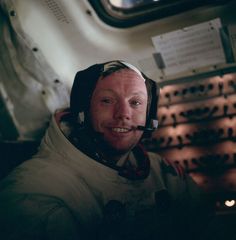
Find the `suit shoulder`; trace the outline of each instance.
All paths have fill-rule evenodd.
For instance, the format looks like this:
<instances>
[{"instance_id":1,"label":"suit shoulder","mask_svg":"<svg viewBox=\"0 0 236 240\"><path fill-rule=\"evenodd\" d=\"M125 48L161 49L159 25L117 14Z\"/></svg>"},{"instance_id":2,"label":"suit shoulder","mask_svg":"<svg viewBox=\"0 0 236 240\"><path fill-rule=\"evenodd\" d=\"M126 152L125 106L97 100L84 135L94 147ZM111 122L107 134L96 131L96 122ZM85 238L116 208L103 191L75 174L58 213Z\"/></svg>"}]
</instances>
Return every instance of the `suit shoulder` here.
<instances>
[{"instance_id":1,"label":"suit shoulder","mask_svg":"<svg viewBox=\"0 0 236 240\"><path fill-rule=\"evenodd\" d=\"M159 154L151 152L148 152L148 155L152 166L156 166L157 168L157 164L158 165L159 170L166 174L171 174L169 175L177 176L181 178L185 178L186 173L185 173L184 169L180 165L175 163L168 159L162 158Z\"/></svg>"}]
</instances>

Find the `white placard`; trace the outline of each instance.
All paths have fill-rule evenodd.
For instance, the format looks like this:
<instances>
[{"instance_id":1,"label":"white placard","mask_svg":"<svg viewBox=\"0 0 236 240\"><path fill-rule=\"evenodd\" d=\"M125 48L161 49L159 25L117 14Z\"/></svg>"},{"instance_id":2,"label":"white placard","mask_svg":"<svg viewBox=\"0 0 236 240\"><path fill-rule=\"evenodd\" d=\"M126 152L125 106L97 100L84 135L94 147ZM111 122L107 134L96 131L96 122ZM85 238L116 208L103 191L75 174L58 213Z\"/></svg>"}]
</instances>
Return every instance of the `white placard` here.
<instances>
[{"instance_id":1,"label":"white placard","mask_svg":"<svg viewBox=\"0 0 236 240\"><path fill-rule=\"evenodd\" d=\"M163 60L165 65L164 71L165 75L172 75L178 73L195 69L202 67L226 62L225 56L223 48L221 41L219 30L221 27L221 21L217 17L217 19L188 27L164 34L152 37L153 43L157 52L161 54Z\"/></svg>"}]
</instances>

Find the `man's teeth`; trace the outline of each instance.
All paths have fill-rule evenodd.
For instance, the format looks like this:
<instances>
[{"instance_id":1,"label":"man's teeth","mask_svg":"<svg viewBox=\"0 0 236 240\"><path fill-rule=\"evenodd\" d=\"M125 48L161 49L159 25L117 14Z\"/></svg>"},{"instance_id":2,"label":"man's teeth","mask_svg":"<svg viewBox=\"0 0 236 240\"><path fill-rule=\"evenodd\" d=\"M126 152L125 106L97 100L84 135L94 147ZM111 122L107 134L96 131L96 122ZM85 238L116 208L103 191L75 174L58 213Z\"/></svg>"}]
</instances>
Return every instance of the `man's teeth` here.
<instances>
[{"instance_id":1,"label":"man's teeth","mask_svg":"<svg viewBox=\"0 0 236 240\"><path fill-rule=\"evenodd\" d=\"M112 131L117 132L127 132L130 130L126 128L112 128Z\"/></svg>"}]
</instances>

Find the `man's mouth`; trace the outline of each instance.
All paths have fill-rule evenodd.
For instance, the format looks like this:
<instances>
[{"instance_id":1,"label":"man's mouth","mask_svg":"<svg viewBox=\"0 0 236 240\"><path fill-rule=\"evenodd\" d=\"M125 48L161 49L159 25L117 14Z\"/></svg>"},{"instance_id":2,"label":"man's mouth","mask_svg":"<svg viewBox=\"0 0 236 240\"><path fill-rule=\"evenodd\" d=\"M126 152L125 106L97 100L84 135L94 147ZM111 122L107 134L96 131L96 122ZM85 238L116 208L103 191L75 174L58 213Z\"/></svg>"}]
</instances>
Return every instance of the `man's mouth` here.
<instances>
[{"instance_id":1,"label":"man's mouth","mask_svg":"<svg viewBox=\"0 0 236 240\"><path fill-rule=\"evenodd\" d=\"M114 132L123 133L130 131L130 129L126 128L114 127L116 128L112 128L113 133Z\"/></svg>"}]
</instances>

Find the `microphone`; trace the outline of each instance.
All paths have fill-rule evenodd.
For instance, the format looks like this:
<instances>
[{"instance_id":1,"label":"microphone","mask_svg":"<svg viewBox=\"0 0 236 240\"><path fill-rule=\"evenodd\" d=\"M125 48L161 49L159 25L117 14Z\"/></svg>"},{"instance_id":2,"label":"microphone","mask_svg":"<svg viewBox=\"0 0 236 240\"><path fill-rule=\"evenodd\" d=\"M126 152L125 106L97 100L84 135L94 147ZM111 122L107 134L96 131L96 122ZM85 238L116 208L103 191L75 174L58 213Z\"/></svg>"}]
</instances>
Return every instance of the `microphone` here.
<instances>
[{"instance_id":1,"label":"microphone","mask_svg":"<svg viewBox=\"0 0 236 240\"><path fill-rule=\"evenodd\" d=\"M138 125L136 129L138 130L151 132L154 131L158 128L158 120L154 119L151 119L151 123L149 127L148 126L144 126Z\"/></svg>"},{"instance_id":2,"label":"microphone","mask_svg":"<svg viewBox=\"0 0 236 240\"><path fill-rule=\"evenodd\" d=\"M137 126L136 130L147 131L154 131L155 129L156 128L147 127L139 125L140 126Z\"/></svg>"}]
</instances>

